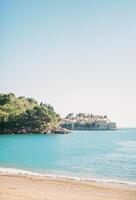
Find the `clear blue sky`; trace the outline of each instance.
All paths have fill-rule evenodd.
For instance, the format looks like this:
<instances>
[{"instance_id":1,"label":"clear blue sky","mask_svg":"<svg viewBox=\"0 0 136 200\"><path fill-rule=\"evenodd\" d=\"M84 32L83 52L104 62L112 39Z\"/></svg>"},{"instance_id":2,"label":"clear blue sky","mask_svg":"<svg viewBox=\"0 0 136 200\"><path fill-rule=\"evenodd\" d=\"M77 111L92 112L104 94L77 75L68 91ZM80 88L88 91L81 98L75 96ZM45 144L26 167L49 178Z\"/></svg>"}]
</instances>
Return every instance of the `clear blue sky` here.
<instances>
[{"instance_id":1,"label":"clear blue sky","mask_svg":"<svg viewBox=\"0 0 136 200\"><path fill-rule=\"evenodd\" d=\"M56 110L62 116L71 112L84 112L98 114L106 114L120 126L136 126L136 0L40 0L0 0L0 92L5 93L12 92L19 96L21 95L33 97L40 101L44 101L52 104Z\"/></svg>"}]
</instances>

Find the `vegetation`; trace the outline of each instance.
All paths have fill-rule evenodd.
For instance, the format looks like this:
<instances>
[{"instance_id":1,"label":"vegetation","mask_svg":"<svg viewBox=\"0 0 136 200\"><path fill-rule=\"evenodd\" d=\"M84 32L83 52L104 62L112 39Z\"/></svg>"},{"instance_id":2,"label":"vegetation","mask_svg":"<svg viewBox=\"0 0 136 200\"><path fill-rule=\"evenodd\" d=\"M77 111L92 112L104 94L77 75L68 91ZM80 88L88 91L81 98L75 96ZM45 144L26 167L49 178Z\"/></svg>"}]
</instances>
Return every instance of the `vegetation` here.
<instances>
[{"instance_id":1,"label":"vegetation","mask_svg":"<svg viewBox=\"0 0 136 200\"><path fill-rule=\"evenodd\" d=\"M22 96L18 97L16 97L14 93L11 93L7 94L0 94L0 133L30 133L28 132L35 133L44 133L51 132L59 127L59 121L60 119L59 115L55 112L53 107L47 104L40 103L39 105L35 99L31 98L26 98Z\"/></svg>"}]
</instances>

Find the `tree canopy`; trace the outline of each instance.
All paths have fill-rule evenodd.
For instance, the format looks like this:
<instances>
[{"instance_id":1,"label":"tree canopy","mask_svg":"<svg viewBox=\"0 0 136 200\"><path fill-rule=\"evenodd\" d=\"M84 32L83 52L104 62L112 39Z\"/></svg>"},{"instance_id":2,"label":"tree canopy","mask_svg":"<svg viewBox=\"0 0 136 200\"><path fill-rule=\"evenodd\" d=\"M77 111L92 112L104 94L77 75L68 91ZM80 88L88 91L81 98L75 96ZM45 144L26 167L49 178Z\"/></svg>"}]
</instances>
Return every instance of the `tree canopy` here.
<instances>
[{"instance_id":1,"label":"tree canopy","mask_svg":"<svg viewBox=\"0 0 136 200\"><path fill-rule=\"evenodd\" d=\"M12 133L13 129L15 131L19 131L17 132L24 130L24 132L47 132L48 130L52 131L54 129L58 127L59 122L60 118L58 114L54 111L54 109L51 105L47 104L42 104L44 103L39 104L35 99L31 98L26 98L22 96L20 97L16 97L14 93L11 93L7 94L0 94L0 133L5 132L11 130Z\"/></svg>"}]
</instances>

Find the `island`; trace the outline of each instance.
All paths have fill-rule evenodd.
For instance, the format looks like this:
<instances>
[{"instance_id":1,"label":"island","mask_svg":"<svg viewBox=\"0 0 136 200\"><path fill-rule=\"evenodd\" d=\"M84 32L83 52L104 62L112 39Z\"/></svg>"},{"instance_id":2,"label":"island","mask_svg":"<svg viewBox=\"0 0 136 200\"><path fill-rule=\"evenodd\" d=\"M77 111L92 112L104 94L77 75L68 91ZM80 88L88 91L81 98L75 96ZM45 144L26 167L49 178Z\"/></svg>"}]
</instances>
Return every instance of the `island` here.
<instances>
[{"instance_id":1,"label":"island","mask_svg":"<svg viewBox=\"0 0 136 200\"><path fill-rule=\"evenodd\" d=\"M66 116L66 117L61 120L61 127L64 128L71 130L116 130L117 128L116 123L109 120L107 116L108 115L95 115L91 114L79 113L74 116L74 115L75 114L71 113Z\"/></svg>"}]
</instances>

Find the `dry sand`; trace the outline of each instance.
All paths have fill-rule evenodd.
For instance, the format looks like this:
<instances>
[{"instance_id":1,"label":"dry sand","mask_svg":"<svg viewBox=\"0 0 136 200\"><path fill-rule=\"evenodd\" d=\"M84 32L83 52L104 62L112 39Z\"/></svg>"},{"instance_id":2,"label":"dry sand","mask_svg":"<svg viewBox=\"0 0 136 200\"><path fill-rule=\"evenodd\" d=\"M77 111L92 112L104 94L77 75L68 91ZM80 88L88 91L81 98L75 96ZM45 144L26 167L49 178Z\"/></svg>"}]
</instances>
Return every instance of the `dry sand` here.
<instances>
[{"instance_id":1,"label":"dry sand","mask_svg":"<svg viewBox=\"0 0 136 200\"><path fill-rule=\"evenodd\" d=\"M0 175L0 200L136 200L136 189L134 186L132 187L124 185L111 184L103 183L91 182L83 181L79 181L67 179L53 178L46 178L27 176L7 175Z\"/></svg>"}]
</instances>

